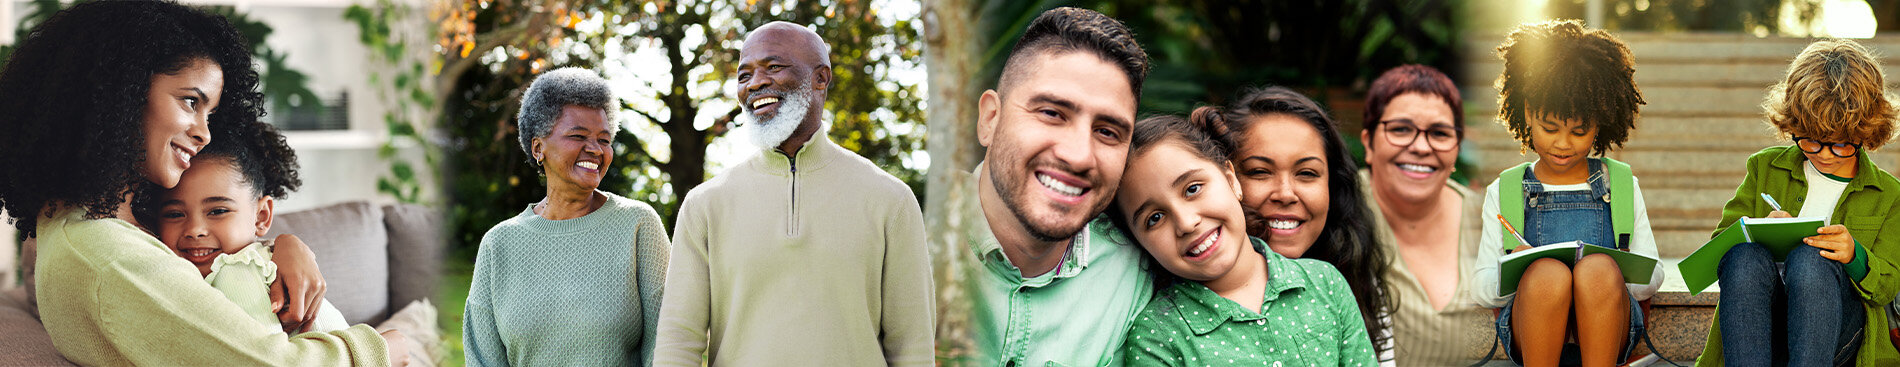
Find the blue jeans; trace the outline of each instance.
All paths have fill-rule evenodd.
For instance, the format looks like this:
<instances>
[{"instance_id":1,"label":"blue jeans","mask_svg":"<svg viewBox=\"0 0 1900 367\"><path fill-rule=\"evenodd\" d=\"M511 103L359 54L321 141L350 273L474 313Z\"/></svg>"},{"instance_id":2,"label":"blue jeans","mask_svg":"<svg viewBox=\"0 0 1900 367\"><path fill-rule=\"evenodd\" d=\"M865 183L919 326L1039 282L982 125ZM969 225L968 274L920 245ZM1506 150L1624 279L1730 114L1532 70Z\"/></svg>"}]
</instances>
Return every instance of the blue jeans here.
<instances>
[{"instance_id":1,"label":"blue jeans","mask_svg":"<svg viewBox=\"0 0 1900 367\"><path fill-rule=\"evenodd\" d=\"M1724 359L1727 365L1746 366L1786 365L1791 366L1817 366L1840 365L1853 361L1866 320L1866 311L1842 264L1821 256L1818 248L1803 245L1791 251L1785 262L1785 271L1779 274L1771 251L1758 244L1744 243L1734 247L1725 254L1718 267L1721 288L1718 314Z\"/></svg>"}]
</instances>

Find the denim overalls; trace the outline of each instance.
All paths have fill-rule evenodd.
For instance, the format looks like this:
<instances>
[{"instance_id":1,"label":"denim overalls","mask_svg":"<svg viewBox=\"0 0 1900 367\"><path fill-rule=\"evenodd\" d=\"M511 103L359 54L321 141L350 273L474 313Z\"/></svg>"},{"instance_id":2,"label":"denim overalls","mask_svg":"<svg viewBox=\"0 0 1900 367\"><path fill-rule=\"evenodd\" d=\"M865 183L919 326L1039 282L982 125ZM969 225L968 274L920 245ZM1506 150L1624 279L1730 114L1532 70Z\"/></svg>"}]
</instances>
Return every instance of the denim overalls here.
<instances>
[{"instance_id":1,"label":"denim overalls","mask_svg":"<svg viewBox=\"0 0 1900 367\"><path fill-rule=\"evenodd\" d=\"M1587 180L1589 190L1547 192L1533 172L1526 172L1522 178L1525 204L1523 238L1534 246L1576 240L1607 248L1619 248L1615 240L1606 174L1601 161L1592 159L1588 161L1589 176Z\"/></svg>"},{"instance_id":2,"label":"denim overalls","mask_svg":"<svg viewBox=\"0 0 1900 367\"><path fill-rule=\"evenodd\" d=\"M1577 240L1593 245L1628 251L1615 238L1607 176L1602 161L1588 158L1588 190L1560 191L1548 192L1533 172L1525 172L1522 181L1524 207L1524 229L1521 233L1525 240L1535 246ZM1520 359L1509 329L1514 301L1502 309L1495 324L1500 341L1514 362ZM1643 315L1637 301L1630 295L1630 336L1626 338L1621 359L1627 359L1643 329ZM1572 346L1566 345L1567 358Z\"/></svg>"}]
</instances>

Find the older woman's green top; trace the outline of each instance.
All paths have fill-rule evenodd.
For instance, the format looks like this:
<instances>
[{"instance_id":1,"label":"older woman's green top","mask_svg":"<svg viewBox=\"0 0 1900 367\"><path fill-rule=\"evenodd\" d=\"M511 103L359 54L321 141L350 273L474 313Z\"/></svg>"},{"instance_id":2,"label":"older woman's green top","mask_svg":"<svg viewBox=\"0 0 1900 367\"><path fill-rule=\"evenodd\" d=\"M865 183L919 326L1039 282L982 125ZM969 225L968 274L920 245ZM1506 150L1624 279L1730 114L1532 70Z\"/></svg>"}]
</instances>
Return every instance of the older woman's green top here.
<instances>
[{"instance_id":1,"label":"older woman's green top","mask_svg":"<svg viewBox=\"0 0 1900 367\"><path fill-rule=\"evenodd\" d=\"M464 316L463 343L468 366L634 366L650 364L670 244L657 213L647 204L608 193L609 201L594 212L578 218L556 221L540 217L530 208L490 229L481 241Z\"/></svg>"}]
</instances>

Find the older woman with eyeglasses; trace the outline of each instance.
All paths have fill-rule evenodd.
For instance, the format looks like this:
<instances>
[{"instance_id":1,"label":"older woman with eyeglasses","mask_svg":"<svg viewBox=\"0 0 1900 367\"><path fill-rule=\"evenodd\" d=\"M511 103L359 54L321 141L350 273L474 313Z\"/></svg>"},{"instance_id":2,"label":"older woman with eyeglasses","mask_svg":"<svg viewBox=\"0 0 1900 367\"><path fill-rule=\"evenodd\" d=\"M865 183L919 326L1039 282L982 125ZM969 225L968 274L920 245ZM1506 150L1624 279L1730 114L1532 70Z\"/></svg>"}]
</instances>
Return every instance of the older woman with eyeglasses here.
<instances>
[{"instance_id":1,"label":"older woman with eyeglasses","mask_svg":"<svg viewBox=\"0 0 1900 367\"><path fill-rule=\"evenodd\" d=\"M1490 312L1462 300L1467 299L1466 275L1476 269L1482 197L1462 185L1450 181L1463 136L1462 100L1455 84L1440 71L1424 65L1405 65L1384 72L1370 87L1360 138L1366 149L1367 167L1359 172L1377 240L1392 256L1393 264L1382 280L1393 288L1396 307L1391 314L1396 363L1401 366L1462 364L1482 357L1489 342L1491 319Z\"/></svg>"}]
</instances>

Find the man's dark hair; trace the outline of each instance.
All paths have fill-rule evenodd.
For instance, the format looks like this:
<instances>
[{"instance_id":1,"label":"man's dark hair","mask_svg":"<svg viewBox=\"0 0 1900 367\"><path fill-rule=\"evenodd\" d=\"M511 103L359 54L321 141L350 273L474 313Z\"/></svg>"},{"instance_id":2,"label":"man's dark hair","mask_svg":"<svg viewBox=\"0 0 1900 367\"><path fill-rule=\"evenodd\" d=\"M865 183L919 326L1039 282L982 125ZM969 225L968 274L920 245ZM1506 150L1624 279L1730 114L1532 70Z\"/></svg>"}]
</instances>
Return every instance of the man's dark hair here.
<instances>
[{"instance_id":1,"label":"man's dark hair","mask_svg":"<svg viewBox=\"0 0 1900 367\"><path fill-rule=\"evenodd\" d=\"M1026 73L1033 72L1028 65L1028 60L1040 55L1070 52L1087 52L1113 64L1123 71L1131 87L1131 91L1138 101L1149 66L1148 56L1135 39L1132 32L1122 22L1095 11L1070 7L1060 7L1043 12L1026 29L1013 48L1005 64L997 89L1004 92Z\"/></svg>"}]
</instances>

